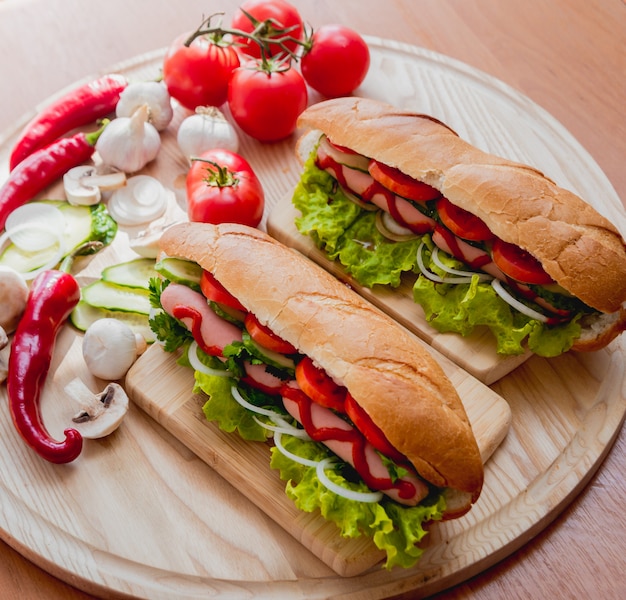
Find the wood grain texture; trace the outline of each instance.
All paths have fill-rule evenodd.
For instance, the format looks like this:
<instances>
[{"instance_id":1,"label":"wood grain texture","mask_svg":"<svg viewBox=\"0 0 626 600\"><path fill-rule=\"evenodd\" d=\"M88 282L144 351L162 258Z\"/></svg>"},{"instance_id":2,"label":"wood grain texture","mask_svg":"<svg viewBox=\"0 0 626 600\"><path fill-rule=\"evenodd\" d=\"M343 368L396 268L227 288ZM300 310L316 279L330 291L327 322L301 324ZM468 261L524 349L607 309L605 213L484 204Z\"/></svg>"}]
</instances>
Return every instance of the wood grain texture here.
<instances>
[{"instance_id":1,"label":"wood grain texture","mask_svg":"<svg viewBox=\"0 0 626 600\"><path fill-rule=\"evenodd\" d=\"M355 0L310 2L293 0L310 23L341 22L367 34L380 36L436 50L485 71L526 94L555 117L586 148L624 200L626 196L626 170L622 169L626 148L626 121L623 116L626 79L615 75L626 71L625 37L626 12L620 0L582 2L578 0L532 0L526 2L398 0L383 3ZM72 0L1 0L0 5L0 41L6 60L0 61L1 80L12 83L2 93L0 128L12 135L24 114L61 88L127 58L165 45L184 28L196 26L199 15L223 9L232 14L237 0L203 1L187 0L184 11L167 0L143 0L130 4L117 0L84 3ZM529 543L490 569L436 597L486 600L495 598L560 597L621 598L625 592L621 567L626 549L626 525L621 504L626 490L626 434L622 431L598 473L594 475L573 502L552 525L527 539ZM61 598L103 595L103 589L92 588L87 596L27 562L5 545L0 545L0 594L4 598ZM492 388L507 397L518 374L495 384ZM206 597L215 591L209 581L194 578L199 593ZM6 503L14 494L3 491L1 509L6 514ZM76 585L73 575L50 570ZM242 597L247 591L230 589L231 597ZM158 428L158 440L171 440ZM170 578L171 589L176 590L176 579Z\"/></svg>"}]
</instances>

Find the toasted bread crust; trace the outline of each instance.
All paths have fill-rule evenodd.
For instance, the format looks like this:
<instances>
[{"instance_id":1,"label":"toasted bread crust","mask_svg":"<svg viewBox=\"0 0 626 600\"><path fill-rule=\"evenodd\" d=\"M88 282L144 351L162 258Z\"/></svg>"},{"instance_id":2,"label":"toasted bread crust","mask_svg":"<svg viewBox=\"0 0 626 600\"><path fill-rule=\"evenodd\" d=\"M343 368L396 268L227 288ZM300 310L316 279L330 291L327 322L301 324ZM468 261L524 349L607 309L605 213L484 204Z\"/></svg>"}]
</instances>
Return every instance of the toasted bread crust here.
<instances>
[{"instance_id":1,"label":"toasted bread crust","mask_svg":"<svg viewBox=\"0 0 626 600\"><path fill-rule=\"evenodd\" d=\"M323 131L333 142L380 161L436 188L453 203L481 218L496 236L507 242L518 245L539 260L548 274L561 286L596 310L607 313L618 312L626 301L626 246L617 228L575 194L558 186L534 168L484 152L460 138L446 126L426 116L399 110L389 105L372 100L352 97L329 100L309 107L300 117L299 126Z\"/></svg>"},{"instance_id":2,"label":"toasted bread crust","mask_svg":"<svg viewBox=\"0 0 626 600\"><path fill-rule=\"evenodd\" d=\"M218 225L187 223L172 227L162 236L161 247L167 255L193 260L214 274L218 281L264 324L311 358L338 382L346 386L355 399L383 431L393 445L408 457L422 477L436 485L463 491L472 501L478 497L483 484L483 467L478 448L463 406L454 387L427 349L404 329L314 263L258 230L232 224Z\"/></svg>"}]
</instances>

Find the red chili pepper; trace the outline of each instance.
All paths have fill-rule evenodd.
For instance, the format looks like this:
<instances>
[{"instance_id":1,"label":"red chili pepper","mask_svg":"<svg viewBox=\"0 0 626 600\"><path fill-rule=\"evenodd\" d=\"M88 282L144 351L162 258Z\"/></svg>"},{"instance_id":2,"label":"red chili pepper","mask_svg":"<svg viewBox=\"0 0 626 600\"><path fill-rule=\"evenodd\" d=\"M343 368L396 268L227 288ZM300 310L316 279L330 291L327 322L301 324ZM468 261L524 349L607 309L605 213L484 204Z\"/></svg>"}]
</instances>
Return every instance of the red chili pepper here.
<instances>
[{"instance_id":1,"label":"red chili pepper","mask_svg":"<svg viewBox=\"0 0 626 600\"><path fill-rule=\"evenodd\" d=\"M59 178L70 169L81 164L90 159L94 152L95 143L106 125L94 132L88 134L81 132L71 137L62 138L46 147L36 151L19 164L9 175L8 179L0 189L0 231L4 228L7 218L12 211L31 200L40 192Z\"/></svg>"},{"instance_id":2,"label":"red chili pepper","mask_svg":"<svg viewBox=\"0 0 626 600\"><path fill-rule=\"evenodd\" d=\"M98 120L113 112L121 94L128 84L124 76L117 74L107 75L74 89L45 108L32 120L27 124L21 137L13 148L10 158L10 170L14 169L18 164L35 151L46 146L72 130Z\"/></svg>"},{"instance_id":3,"label":"red chili pepper","mask_svg":"<svg viewBox=\"0 0 626 600\"><path fill-rule=\"evenodd\" d=\"M67 463L78 457L82 449L82 436L77 430L69 428L64 431L65 441L58 441L52 438L42 422L40 411L40 397L49 369L58 333L80 298L80 287L72 275L60 270L46 270L36 277L32 284L25 311L14 335L9 360L7 386L10 410L15 427L25 442L43 458L53 463Z\"/></svg>"}]
</instances>

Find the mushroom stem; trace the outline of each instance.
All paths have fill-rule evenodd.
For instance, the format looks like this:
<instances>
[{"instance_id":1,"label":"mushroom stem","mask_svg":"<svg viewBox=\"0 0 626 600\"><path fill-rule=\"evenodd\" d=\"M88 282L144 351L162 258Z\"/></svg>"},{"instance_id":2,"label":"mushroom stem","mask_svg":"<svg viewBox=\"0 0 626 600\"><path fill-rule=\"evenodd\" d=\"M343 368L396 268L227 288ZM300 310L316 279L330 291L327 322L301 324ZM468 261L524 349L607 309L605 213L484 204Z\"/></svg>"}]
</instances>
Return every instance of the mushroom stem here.
<instances>
[{"instance_id":1,"label":"mushroom stem","mask_svg":"<svg viewBox=\"0 0 626 600\"><path fill-rule=\"evenodd\" d=\"M4 382L8 375L8 366L6 362L2 356L0 356L0 383ZM0 351L7 346L9 341L8 336L6 332L2 326L0 326Z\"/></svg>"}]
</instances>

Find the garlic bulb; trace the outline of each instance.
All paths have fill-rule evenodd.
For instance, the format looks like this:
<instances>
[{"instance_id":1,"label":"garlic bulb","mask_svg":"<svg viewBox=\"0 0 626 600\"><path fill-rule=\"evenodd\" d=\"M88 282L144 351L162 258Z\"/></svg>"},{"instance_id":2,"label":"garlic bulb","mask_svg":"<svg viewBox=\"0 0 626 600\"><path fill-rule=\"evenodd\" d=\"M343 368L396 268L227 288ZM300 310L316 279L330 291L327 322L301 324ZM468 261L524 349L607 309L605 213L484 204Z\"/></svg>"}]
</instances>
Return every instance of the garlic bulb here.
<instances>
[{"instance_id":1,"label":"garlic bulb","mask_svg":"<svg viewBox=\"0 0 626 600\"><path fill-rule=\"evenodd\" d=\"M170 95L166 87L163 83L154 81L130 83L122 93L116 106L116 117L131 117L142 105L147 104L149 111L149 116L148 120L159 132L167 127L173 118L173 111Z\"/></svg>"},{"instance_id":2,"label":"garlic bulb","mask_svg":"<svg viewBox=\"0 0 626 600\"><path fill-rule=\"evenodd\" d=\"M178 129L177 140L179 146L186 158L197 156L210 149L221 148L234 152L238 152L239 140L234 128L226 119L222 112L215 107L198 107L195 114L185 118Z\"/></svg>"},{"instance_id":3,"label":"garlic bulb","mask_svg":"<svg viewBox=\"0 0 626 600\"><path fill-rule=\"evenodd\" d=\"M96 149L104 163L127 173L137 172L157 156L161 143L159 133L153 125L148 122L149 114L148 104L143 104L129 117L119 117L111 121L105 129L96 143Z\"/></svg>"}]
</instances>

